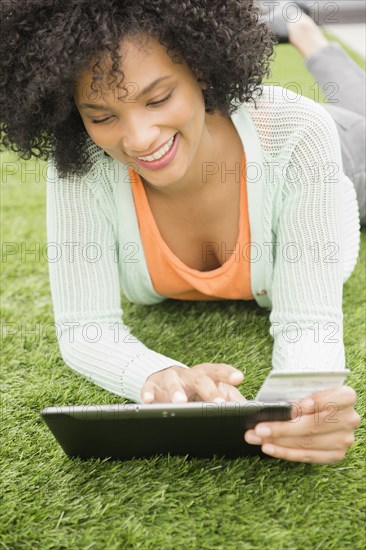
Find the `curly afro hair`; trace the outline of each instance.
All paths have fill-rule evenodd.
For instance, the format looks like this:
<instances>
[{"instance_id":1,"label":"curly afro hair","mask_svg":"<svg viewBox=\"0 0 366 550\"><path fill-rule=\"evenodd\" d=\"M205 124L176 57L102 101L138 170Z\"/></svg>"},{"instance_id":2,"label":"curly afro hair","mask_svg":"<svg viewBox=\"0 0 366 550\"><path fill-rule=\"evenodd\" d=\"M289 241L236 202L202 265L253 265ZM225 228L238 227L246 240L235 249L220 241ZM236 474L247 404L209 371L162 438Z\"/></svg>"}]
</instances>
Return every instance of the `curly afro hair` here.
<instances>
[{"instance_id":1,"label":"curly afro hair","mask_svg":"<svg viewBox=\"0 0 366 550\"><path fill-rule=\"evenodd\" d=\"M73 97L75 78L84 68L90 68L99 80L103 75L99 63L108 56L112 61L108 78L123 74L120 50L121 41L126 37L138 37L142 32L156 39L164 46L174 63L179 63L180 54L192 71L200 74L207 87L204 91L205 109L208 114L218 110L224 116L229 116L239 108L231 102L248 102L261 92L261 84L265 76L270 74L270 58L273 53L277 38L260 19L260 8L250 0L1 0L0 62L3 75L0 94L2 147L11 150L24 160L34 157L46 160L52 155L57 169L62 177L70 173L82 175L92 167L88 151L93 143L85 128Z\"/></svg>"}]
</instances>

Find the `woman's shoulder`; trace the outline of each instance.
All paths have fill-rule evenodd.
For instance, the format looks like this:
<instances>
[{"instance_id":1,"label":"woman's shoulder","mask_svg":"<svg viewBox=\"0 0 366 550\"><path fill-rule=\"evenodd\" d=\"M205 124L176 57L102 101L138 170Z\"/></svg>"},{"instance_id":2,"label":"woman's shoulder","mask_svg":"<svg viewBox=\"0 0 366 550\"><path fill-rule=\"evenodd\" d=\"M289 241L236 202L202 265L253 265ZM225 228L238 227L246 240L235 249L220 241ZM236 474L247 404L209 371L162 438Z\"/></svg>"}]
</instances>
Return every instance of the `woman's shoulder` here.
<instances>
[{"instance_id":1,"label":"woman's shoulder","mask_svg":"<svg viewBox=\"0 0 366 550\"><path fill-rule=\"evenodd\" d=\"M81 173L70 173L62 177L57 169L55 158L51 152L48 160L47 179L48 194L56 198L54 200L72 203L74 208L77 202L77 208L83 209L84 205L88 202L90 208L95 208L95 212L103 212L112 221L116 219L116 206L118 202L119 190L122 182L127 181L128 174L128 170L127 166L106 155L104 150L93 142L88 135L85 152L86 151L88 161L87 166Z\"/></svg>"},{"instance_id":2,"label":"woman's shoulder","mask_svg":"<svg viewBox=\"0 0 366 550\"><path fill-rule=\"evenodd\" d=\"M118 161L109 155L100 147L93 142L88 135L87 142L87 154L90 161L90 167L83 179L88 187L95 193L99 195L105 193L110 194L114 191L115 187L119 185L121 181L125 181L129 176L128 165Z\"/></svg>"},{"instance_id":3,"label":"woman's shoulder","mask_svg":"<svg viewBox=\"0 0 366 550\"><path fill-rule=\"evenodd\" d=\"M304 95L301 87L295 84L291 87L284 87L277 85L267 84L261 86L257 93L253 97L253 101L244 104L252 116L259 118L265 116L269 117L273 123L276 122L281 125L281 118L285 116L285 120L292 119L294 124L300 122L309 121L309 118L320 116L331 117L321 104Z\"/></svg>"},{"instance_id":4,"label":"woman's shoulder","mask_svg":"<svg viewBox=\"0 0 366 550\"><path fill-rule=\"evenodd\" d=\"M296 85L292 89L272 84L262 85L260 90L254 97L255 101L245 103L245 107L252 119L263 145L264 149L271 150L281 148L291 139L299 139L311 132L315 132L321 128L325 128L333 132L335 128L335 124L328 112L323 106L312 99L303 95L300 87Z\"/></svg>"}]
</instances>

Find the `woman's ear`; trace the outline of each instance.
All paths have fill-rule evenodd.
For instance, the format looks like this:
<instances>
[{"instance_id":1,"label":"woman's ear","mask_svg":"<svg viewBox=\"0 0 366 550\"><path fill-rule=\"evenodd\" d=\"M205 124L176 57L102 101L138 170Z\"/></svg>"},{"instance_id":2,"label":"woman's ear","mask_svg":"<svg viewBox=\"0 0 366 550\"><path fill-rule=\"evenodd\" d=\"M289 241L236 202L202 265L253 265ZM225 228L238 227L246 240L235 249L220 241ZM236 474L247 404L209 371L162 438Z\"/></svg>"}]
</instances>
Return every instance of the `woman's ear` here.
<instances>
[{"instance_id":1,"label":"woman's ear","mask_svg":"<svg viewBox=\"0 0 366 550\"><path fill-rule=\"evenodd\" d=\"M196 77L199 84L202 89L207 89L207 83L202 80L203 73L202 70L200 70L196 71Z\"/></svg>"}]
</instances>

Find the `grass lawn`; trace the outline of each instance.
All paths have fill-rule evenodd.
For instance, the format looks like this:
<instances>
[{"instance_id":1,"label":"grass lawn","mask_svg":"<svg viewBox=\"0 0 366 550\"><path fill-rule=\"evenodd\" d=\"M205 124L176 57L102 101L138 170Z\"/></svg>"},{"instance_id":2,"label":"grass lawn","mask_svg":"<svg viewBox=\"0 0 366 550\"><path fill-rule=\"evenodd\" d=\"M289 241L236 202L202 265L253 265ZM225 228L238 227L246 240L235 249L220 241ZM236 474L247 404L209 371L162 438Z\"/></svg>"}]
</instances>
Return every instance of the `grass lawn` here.
<instances>
[{"instance_id":1,"label":"grass lawn","mask_svg":"<svg viewBox=\"0 0 366 550\"><path fill-rule=\"evenodd\" d=\"M53 405L100 404L120 403L124 400L100 388L73 372L62 360L57 344L44 246L46 241L45 162L19 161L13 154L2 154L2 241L14 244L14 254L2 258L2 436L1 455L2 489L0 535L0 549L168 549L172 548L223 549L362 549L365 541L362 523L365 518L365 475L364 420L356 432L356 441L342 462L326 466L255 458L209 460L167 456L121 462L102 460L71 460L66 457L39 415L41 408ZM267 312L258 307L245 307L242 301L222 302L179 302L171 300L149 307L132 304L122 295L124 322L134 328L134 334L152 349L192 365L205 361L230 363L246 372L245 379L239 388L247 398L253 398L270 368L272 345ZM356 269L344 287L344 335L347 366L352 372L348 383L358 392L357 412L364 412L365 336L365 269L366 233L363 229L361 254ZM278 47L271 81L286 87L290 81L300 84L303 94L314 99L314 83L301 58L291 46ZM363 67L364 61L354 56ZM191 346L186 345L188 334Z\"/></svg>"}]
</instances>

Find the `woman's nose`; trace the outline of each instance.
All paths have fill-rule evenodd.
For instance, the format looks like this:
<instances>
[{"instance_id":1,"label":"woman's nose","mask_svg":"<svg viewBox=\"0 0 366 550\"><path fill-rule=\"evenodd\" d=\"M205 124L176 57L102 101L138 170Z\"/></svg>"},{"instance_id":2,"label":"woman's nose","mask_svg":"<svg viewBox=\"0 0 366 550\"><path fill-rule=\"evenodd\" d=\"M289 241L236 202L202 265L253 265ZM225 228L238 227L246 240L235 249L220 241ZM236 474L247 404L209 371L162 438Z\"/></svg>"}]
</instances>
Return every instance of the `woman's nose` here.
<instances>
[{"instance_id":1,"label":"woman's nose","mask_svg":"<svg viewBox=\"0 0 366 550\"><path fill-rule=\"evenodd\" d=\"M130 156L139 156L151 151L157 143L159 138L159 132L152 129L146 129L140 124L133 125L135 126L129 125L128 127L124 126L123 131L123 137L121 138L122 148L124 152Z\"/></svg>"}]
</instances>

